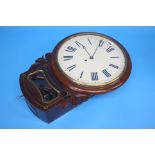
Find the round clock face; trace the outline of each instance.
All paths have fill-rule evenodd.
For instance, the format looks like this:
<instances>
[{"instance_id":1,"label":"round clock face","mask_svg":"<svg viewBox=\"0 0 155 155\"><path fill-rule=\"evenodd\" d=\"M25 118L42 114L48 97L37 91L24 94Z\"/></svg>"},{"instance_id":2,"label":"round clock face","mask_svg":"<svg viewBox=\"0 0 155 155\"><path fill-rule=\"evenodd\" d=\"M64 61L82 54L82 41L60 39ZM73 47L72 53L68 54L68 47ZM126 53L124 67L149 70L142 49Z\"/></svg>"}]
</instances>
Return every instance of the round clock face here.
<instances>
[{"instance_id":1,"label":"round clock face","mask_svg":"<svg viewBox=\"0 0 155 155\"><path fill-rule=\"evenodd\" d=\"M112 39L106 36L100 34L92 33L83 33L75 35L74 35L64 40L58 50L57 56L57 60L59 67L64 74L70 79L76 83L78 84L90 86L103 86L107 84L111 83L118 79L122 74L125 69L126 65L126 60L123 49Z\"/></svg>"}]
</instances>

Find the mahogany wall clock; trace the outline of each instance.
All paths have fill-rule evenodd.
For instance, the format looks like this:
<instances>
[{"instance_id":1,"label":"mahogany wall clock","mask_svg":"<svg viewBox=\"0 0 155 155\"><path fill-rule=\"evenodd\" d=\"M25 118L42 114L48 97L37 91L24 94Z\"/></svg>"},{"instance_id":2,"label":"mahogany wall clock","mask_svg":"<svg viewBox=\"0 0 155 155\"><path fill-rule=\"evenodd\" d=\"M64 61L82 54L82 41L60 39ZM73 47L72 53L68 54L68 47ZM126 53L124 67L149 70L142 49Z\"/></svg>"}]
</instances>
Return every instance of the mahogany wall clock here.
<instances>
[{"instance_id":1,"label":"mahogany wall clock","mask_svg":"<svg viewBox=\"0 0 155 155\"><path fill-rule=\"evenodd\" d=\"M32 112L42 120L49 123L88 99L93 96L97 94L105 93L113 90L117 88L123 84L128 78L130 74L131 70L131 61L129 56L126 50L119 42L112 38L108 36L102 34L96 33L79 33L70 36L62 40L54 49L52 53L47 53L44 57L37 59L35 63L31 66L29 70L24 73L20 74L20 84L23 94L25 97L28 105Z\"/></svg>"}]
</instances>

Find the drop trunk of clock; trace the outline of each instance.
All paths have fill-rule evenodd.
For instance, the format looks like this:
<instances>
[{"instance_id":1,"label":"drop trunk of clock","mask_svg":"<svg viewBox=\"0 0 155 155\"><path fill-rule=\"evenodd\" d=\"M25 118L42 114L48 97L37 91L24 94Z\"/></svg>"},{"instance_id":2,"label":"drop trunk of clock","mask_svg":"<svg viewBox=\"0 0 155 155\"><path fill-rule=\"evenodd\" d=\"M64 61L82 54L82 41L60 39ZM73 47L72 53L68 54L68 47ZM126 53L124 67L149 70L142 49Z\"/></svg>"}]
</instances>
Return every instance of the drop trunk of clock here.
<instances>
[{"instance_id":1,"label":"drop trunk of clock","mask_svg":"<svg viewBox=\"0 0 155 155\"><path fill-rule=\"evenodd\" d=\"M130 74L131 70L131 61L129 56L126 50L119 42L112 38L102 34L94 33L79 33L65 38L55 47L52 53L48 53L43 57L36 60L34 64L30 67L28 71L20 75L20 84L22 92L26 99L28 105L31 111L38 117L42 120L48 123L54 120L88 99L94 95L109 92L119 87L126 82Z\"/></svg>"},{"instance_id":2,"label":"drop trunk of clock","mask_svg":"<svg viewBox=\"0 0 155 155\"><path fill-rule=\"evenodd\" d=\"M20 77L20 84L22 92L26 99L27 104L30 109L37 117L46 122L49 123L64 114L78 105L85 101L93 95L89 94L83 94L75 92L72 91L67 88L60 83L55 77L52 70L49 66L48 63L52 56L52 53L48 53L43 57L36 60L35 64L33 64L27 72L21 74Z\"/></svg>"}]
</instances>

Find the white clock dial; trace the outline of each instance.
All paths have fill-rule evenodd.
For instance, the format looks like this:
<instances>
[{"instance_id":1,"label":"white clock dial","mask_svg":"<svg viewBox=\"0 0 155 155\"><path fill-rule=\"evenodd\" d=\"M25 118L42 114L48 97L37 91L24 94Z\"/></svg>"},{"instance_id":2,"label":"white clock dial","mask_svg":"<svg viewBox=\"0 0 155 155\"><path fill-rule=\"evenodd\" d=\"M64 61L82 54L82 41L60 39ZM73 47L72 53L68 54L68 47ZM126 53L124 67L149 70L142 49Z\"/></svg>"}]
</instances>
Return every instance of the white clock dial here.
<instances>
[{"instance_id":1,"label":"white clock dial","mask_svg":"<svg viewBox=\"0 0 155 155\"><path fill-rule=\"evenodd\" d=\"M126 60L124 54L122 50L113 40L109 39L103 35L100 35L95 33L91 33L85 34L78 34L73 36L64 41L60 47L58 51L57 58L60 69L64 72L66 76L75 82L79 84L91 86L102 86L108 83L110 83L119 78L123 72L125 68L126 64Z\"/></svg>"}]
</instances>

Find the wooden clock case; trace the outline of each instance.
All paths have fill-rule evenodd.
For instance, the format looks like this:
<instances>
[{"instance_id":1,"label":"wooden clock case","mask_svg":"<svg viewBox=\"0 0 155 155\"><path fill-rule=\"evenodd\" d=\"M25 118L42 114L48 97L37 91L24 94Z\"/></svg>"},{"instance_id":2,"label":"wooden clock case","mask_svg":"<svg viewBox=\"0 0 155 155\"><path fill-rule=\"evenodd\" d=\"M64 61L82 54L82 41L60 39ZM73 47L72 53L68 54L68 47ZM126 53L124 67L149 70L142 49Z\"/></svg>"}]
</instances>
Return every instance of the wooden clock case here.
<instances>
[{"instance_id":1,"label":"wooden clock case","mask_svg":"<svg viewBox=\"0 0 155 155\"><path fill-rule=\"evenodd\" d=\"M126 66L123 72L120 77L113 82L102 86L86 86L78 84L65 75L59 66L57 59L58 50L64 42L73 37L78 35L89 34L93 33L79 33L70 36L62 40L54 49L52 53L48 53L44 56L36 60L34 64L30 67L28 71L20 75L20 83L21 89L28 105L30 109L37 117L46 122L49 123L67 112L83 102L88 100L91 97L97 94L105 93L113 90L117 88L123 84L128 78L131 72L131 61L129 56L126 50L119 42L112 38L108 36L96 33L92 34L103 36L116 43L122 50L124 54L126 61Z\"/></svg>"}]
</instances>

